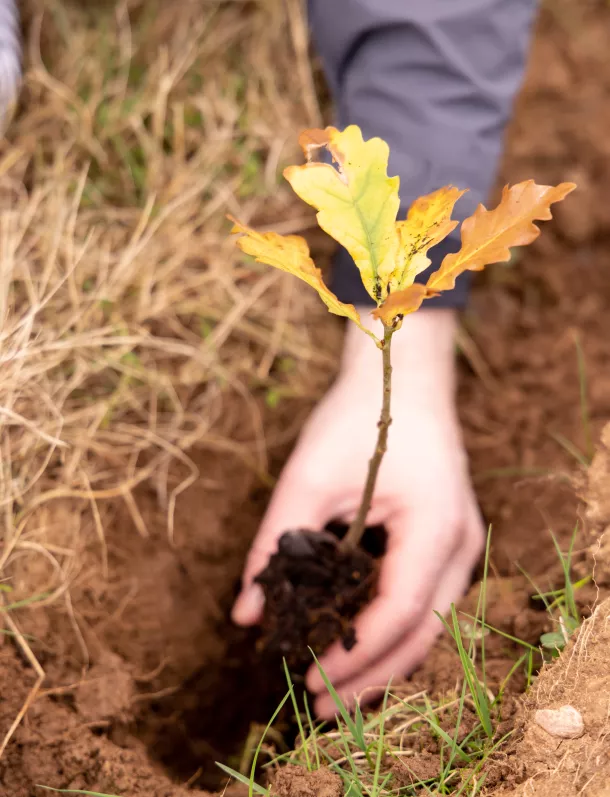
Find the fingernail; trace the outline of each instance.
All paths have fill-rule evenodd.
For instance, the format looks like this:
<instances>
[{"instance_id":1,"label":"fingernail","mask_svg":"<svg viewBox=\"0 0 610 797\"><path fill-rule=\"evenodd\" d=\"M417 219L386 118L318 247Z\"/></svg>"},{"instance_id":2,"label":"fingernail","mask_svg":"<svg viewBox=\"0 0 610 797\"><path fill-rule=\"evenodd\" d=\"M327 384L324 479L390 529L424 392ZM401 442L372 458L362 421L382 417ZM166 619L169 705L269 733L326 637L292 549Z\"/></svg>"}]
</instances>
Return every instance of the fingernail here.
<instances>
[{"instance_id":1,"label":"fingernail","mask_svg":"<svg viewBox=\"0 0 610 797\"><path fill-rule=\"evenodd\" d=\"M245 626L252 625L258 622L264 606L264 594L262 588L257 584L253 584L249 587L240 593L232 609L232 619L236 624Z\"/></svg>"}]
</instances>

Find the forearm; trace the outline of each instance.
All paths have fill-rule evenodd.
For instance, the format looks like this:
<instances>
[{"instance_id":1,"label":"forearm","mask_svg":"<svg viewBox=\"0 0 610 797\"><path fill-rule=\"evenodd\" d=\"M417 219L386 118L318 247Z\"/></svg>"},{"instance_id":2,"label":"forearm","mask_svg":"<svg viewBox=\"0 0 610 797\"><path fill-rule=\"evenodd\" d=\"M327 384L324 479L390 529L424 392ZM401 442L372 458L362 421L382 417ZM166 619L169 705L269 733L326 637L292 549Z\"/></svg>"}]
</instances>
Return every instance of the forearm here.
<instances>
[{"instance_id":1,"label":"forearm","mask_svg":"<svg viewBox=\"0 0 610 797\"><path fill-rule=\"evenodd\" d=\"M471 214L480 202L485 202L496 175L506 125L523 73L536 0L425 0L309 0L311 27L335 101L338 125L359 124L365 137L382 136L390 146L390 173L401 177L401 215L415 198L450 183L470 190L457 206L458 219ZM371 303L345 250L339 252L335 266L334 287L341 300L366 305ZM429 302L426 306L463 306L467 295L466 280L460 279L455 290ZM432 268L436 268L446 251L455 251L460 243L452 237L443 245L431 249Z\"/></svg>"}]
</instances>

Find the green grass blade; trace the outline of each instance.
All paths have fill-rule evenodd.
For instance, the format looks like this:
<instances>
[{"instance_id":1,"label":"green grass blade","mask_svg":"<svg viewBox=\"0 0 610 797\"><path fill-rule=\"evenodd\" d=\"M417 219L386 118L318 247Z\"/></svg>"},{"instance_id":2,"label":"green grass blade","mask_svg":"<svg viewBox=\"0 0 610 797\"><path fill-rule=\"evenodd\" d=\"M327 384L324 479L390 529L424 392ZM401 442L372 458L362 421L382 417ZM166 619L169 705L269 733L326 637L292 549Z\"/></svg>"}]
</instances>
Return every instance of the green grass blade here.
<instances>
[{"instance_id":1,"label":"green grass blade","mask_svg":"<svg viewBox=\"0 0 610 797\"><path fill-rule=\"evenodd\" d=\"M461 664L477 714L486 734L490 739L493 735L493 730L489 708L489 699L486 690L480 682L474 665L464 646L456 610L455 604L451 605L451 616L453 627L440 614L436 613L443 623L456 644Z\"/></svg>"},{"instance_id":2,"label":"green grass blade","mask_svg":"<svg viewBox=\"0 0 610 797\"><path fill-rule=\"evenodd\" d=\"M549 606L551 610L558 607L565 598L565 588L555 590L551 590L543 594L539 594L532 596L532 600L540 600L552 598L553 599ZM587 575L575 582L572 582L572 589L574 594L592 581L592 575Z\"/></svg>"},{"instance_id":3,"label":"green grass blade","mask_svg":"<svg viewBox=\"0 0 610 797\"><path fill-rule=\"evenodd\" d=\"M458 741L459 732L462 720L466 696L466 682L464 679L458 705L458 713L455 726L455 730L453 739L454 743L454 747L450 752L450 756L446 768L448 771L452 767L455 759L455 750L460 748Z\"/></svg>"},{"instance_id":4,"label":"green grass blade","mask_svg":"<svg viewBox=\"0 0 610 797\"><path fill-rule=\"evenodd\" d=\"M533 652L538 652L538 648L525 641L511 635L486 622L482 624L484 628L492 632ZM462 612L463 616L474 621L475 617L465 612Z\"/></svg>"},{"instance_id":5,"label":"green grass blade","mask_svg":"<svg viewBox=\"0 0 610 797\"><path fill-rule=\"evenodd\" d=\"M20 600L14 602L0 607L0 612L8 612L40 602L48 597L53 593L49 592L45 592Z\"/></svg>"},{"instance_id":6,"label":"green grass blade","mask_svg":"<svg viewBox=\"0 0 610 797\"><path fill-rule=\"evenodd\" d=\"M527 673L526 690L529 690L533 682L534 674L534 664L533 655L530 650L528 657L527 669Z\"/></svg>"},{"instance_id":7,"label":"green grass blade","mask_svg":"<svg viewBox=\"0 0 610 797\"><path fill-rule=\"evenodd\" d=\"M433 735L439 735L439 730L442 730L439 719L434 710L431 702L426 694L424 694L423 699L425 704L426 712ZM446 745L440 743L439 748L439 771L441 774L440 776L444 781L445 775L444 771L447 767L444 761L445 757ZM454 758L454 752L457 747L451 748L450 758ZM454 739L454 744L458 745L455 739ZM456 728L456 737L457 735L457 726ZM461 716L459 720L461 722Z\"/></svg>"},{"instance_id":8,"label":"green grass blade","mask_svg":"<svg viewBox=\"0 0 610 797\"><path fill-rule=\"evenodd\" d=\"M588 400L588 383L585 359L580 339L580 335L576 332L574 336L577 358L579 385L580 400L581 420L584 435L586 456L590 465L594 455L594 446L591 427Z\"/></svg>"},{"instance_id":9,"label":"green grass blade","mask_svg":"<svg viewBox=\"0 0 610 797\"><path fill-rule=\"evenodd\" d=\"M383 757L384 747L385 717L391 681L387 685L385 692L380 717L379 734L377 744L377 753L373 778L372 797L377 797L379 780L380 775L381 763Z\"/></svg>"},{"instance_id":10,"label":"green grass blade","mask_svg":"<svg viewBox=\"0 0 610 797\"><path fill-rule=\"evenodd\" d=\"M324 683L331 697L349 732L360 749L366 753L367 747L366 742L364 738L362 726L358 727L351 717L347 709L325 672L312 649L310 648L311 652Z\"/></svg>"},{"instance_id":11,"label":"green grass blade","mask_svg":"<svg viewBox=\"0 0 610 797\"><path fill-rule=\"evenodd\" d=\"M560 433L556 432L549 432L550 436L571 456L579 462L583 467L588 468L589 464L590 464L585 455L568 439Z\"/></svg>"},{"instance_id":12,"label":"green grass blade","mask_svg":"<svg viewBox=\"0 0 610 797\"><path fill-rule=\"evenodd\" d=\"M478 774L488 760L504 743L515 731L511 731L503 736L487 749L485 753L472 770L460 789L454 793L453 797L458 797L463 794L470 783ZM479 781L475 781L474 789L469 795L476 795L479 791L486 777L486 773Z\"/></svg>"},{"instance_id":13,"label":"green grass blade","mask_svg":"<svg viewBox=\"0 0 610 797\"><path fill-rule=\"evenodd\" d=\"M534 590L538 598L542 600L545 605L546 610L550 612L550 605L548 601L545 596L545 593L539 589L537 585L529 574L517 563L516 564L517 568L521 573L528 581Z\"/></svg>"},{"instance_id":14,"label":"green grass blade","mask_svg":"<svg viewBox=\"0 0 610 797\"><path fill-rule=\"evenodd\" d=\"M249 787L251 784L251 779L230 767L216 761L216 765L228 775L236 780ZM269 791L258 784L254 783L253 785L253 791L257 794L266 796Z\"/></svg>"},{"instance_id":15,"label":"green grass blade","mask_svg":"<svg viewBox=\"0 0 610 797\"><path fill-rule=\"evenodd\" d=\"M256 767L264 739L287 700L291 695L290 689L279 704L265 728L257 746L253 758L249 778L219 762L215 762L218 767L222 770L246 785L248 785L249 791L249 797L253 797L253 793L265 794L269 793L255 782Z\"/></svg>"},{"instance_id":16,"label":"green grass blade","mask_svg":"<svg viewBox=\"0 0 610 797\"><path fill-rule=\"evenodd\" d=\"M408 710L417 714L430 725L434 732L440 736L452 750L454 749L457 756L464 762L470 762L470 756L463 751L459 746L455 744L451 736L445 732L436 721L431 720L427 713L415 706L406 702L393 693L391 696L402 703Z\"/></svg>"},{"instance_id":17,"label":"green grass blade","mask_svg":"<svg viewBox=\"0 0 610 797\"><path fill-rule=\"evenodd\" d=\"M486 773L478 781L473 782L473 788L471 792L469 792L469 797L476 797L480 792L486 778ZM466 787L469 786L471 779L475 777L474 773L460 788L457 792L454 793L454 797L460 797L460 795L464 794Z\"/></svg>"},{"instance_id":18,"label":"green grass blade","mask_svg":"<svg viewBox=\"0 0 610 797\"><path fill-rule=\"evenodd\" d=\"M258 758L261 750L264 739L267 733L286 702L290 696L290 691L288 691L278 706L265 728L257 746L251 767L249 787L249 797L253 797L255 782L254 780Z\"/></svg>"},{"instance_id":19,"label":"green grass blade","mask_svg":"<svg viewBox=\"0 0 610 797\"><path fill-rule=\"evenodd\" d=\"M313 741L313 744L316 761L316 768L319 769L321 765L319 754L318 746L316 742L317 730L313 722L306 691L303 697L305 711L310 731L310 737Z\"/></svg>"},{"instance_id":20,"label":"green grass blade","mask_svg":"<svg viewBox=\"0 0 610 797\"><path fill-rule=\"evenodd\" d=\"M294 687L285 658L283 660L283 664L285 675L288 685L292 703L299 732L305 756L307 770L311 772L312 769L309 754L307 738L302 723L297 699L294 691Z\"/></svg>"},{"instance_id":21,"label":"green grass blade","mask_svg":"<svg viewBox=\"0 0 610 797\"><path fill-rule=\"evenodd\" d=\"M345 797L364 797L364 793L359 779L357 776L354 778L350 777L348 773L343 773L342 776L344 782L347 786Z\"/></svg>"},{"instance_id":22,"label":"green grass blade","mask_svg":"<svg viewBox=\"0 0 610 797\"><path fill-rule=\"evenodd\" d=\"M480 621L482 632L484 629L486 614L487 592L487 583L490 555L491 533L491 524L488 529L485 552L483 578L480 594L481 599L480 604L481 606ZM481 665L483 676L483 682L486 693L487 691L486 664L485 638L485 634L481 633ZM474 640L475 635L473 633L472 645L476 644ZM477 616L480 614L477 610ZM475 623L475 631L476 629L476 621Z\"/></svg>"},{"instance_id":23,"label":"green grass blade","mask_svg":"<svg viewBox=\"0 0 610 797\"><path fill-rule=\"evenodd\" d=\"M354 710L354 720L359 736L364 740L364 720L360 704L357 701Z\"/></svg>"},{"instance_id":24,"label":"green grass blade","mask_svg":"<svg viewBox=\"0 0 610 797\"><path fill-rule=\"evenodd\" d=\"M378 717L374 715L371 719L365 723L364 728L365 733L369 732L378 726ZM398 705L395 705L387 711L386 718L387 719L402 711L402 706Z\"/></svg>"},{"instance_id":25,"label":"green grass blade","mask_svg":"<svg viewBox=\"0 0 610 797\"><path fill-rule=\"evenodd\" d=\"M345 756L349 764L353 774L355 778L359 780L358 771L352 756L350 748L348 739L346 738L344 730L339 722L337 726L339 734L343 743L345 752ZM368 753L366 750L363 752Z\"/></svg>"},{"instance_id":26,"label":"green grass blade","mask_svg":"<svg viewBox=\"0 0 610 797\"><path fill-rule=\"evenodd\" d=\"M501 703L506 687L514 674L521 665L525 663L528 657L528 652L525 652L513 665L499 686L498 693L494 702L494 705L498 705Z\"/></svg>"},{"instance_id":27,"label":"green grass blade","mask_svg":"<svg viewBox=\"0 0 610 797\"><path fill-rule=\"evenodd\" d=\"M37 783L36 787L57 793L68 794L73 794L86 795L89 797L120 797L117 795L113 795L102 793L89 791L85 790L65 789L58 789L38 784Z\"/></svg>"},{"instance_id":28,"label":"green grass blade","mask_svg":"<svg viewBox=\"0 0 610 797\"><path fill-rule=\"evenodd\" d=\"M551 530L551 535L553 543L561 562L564 578L566 606L571 617L572 617L580 622L580 618L574 595L574 589L571 580L571 570L573 550L578 531L578 523L575 528L570 540L568 551L565 556L562 552L557 539Z\"/></svg>"}]
</instances>

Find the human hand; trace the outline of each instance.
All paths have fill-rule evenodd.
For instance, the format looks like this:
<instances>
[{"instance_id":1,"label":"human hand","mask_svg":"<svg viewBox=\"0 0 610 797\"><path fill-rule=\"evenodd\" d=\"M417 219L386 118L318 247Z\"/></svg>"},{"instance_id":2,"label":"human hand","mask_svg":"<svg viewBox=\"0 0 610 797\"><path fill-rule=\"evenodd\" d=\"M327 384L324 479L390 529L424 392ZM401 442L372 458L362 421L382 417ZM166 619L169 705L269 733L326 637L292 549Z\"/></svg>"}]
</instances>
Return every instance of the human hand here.
<instances>
[{"instance_id":1,"label":"human hand","mask_svg":"<svg viewBox=\"0 0 610 797\"><path fill-rule=\"evenodd\" d=\"M321 659L321 665L347 704L366 687L384 688L390 678L404 675L422 661L442 627L433 610L445 613L466 589L486 537L468 476L466 459L454 404L454 345L455 319L452 310L427 310L408 316L392 341L393 377L392 416L387 453L383 461L367 525L384 525L388 533L388 545L381 569L378 595L355 621L358 644L348 653L338 642ZM380 353L361 331L351 326L347 333L343 365L337 381L307 422L296 448L283 471L245 567L242 592L233 610L234 621L245 626L259 622L263 605L262 592L252 579L265 567L283 532L295 528L322 529L331 520L351 521L357 512L370 458L375 446L381 398ZM317 697L316 714L330 719L336 712L316 667L312 667L307 676L307 686Z\"/></svg>"}]
</instances>

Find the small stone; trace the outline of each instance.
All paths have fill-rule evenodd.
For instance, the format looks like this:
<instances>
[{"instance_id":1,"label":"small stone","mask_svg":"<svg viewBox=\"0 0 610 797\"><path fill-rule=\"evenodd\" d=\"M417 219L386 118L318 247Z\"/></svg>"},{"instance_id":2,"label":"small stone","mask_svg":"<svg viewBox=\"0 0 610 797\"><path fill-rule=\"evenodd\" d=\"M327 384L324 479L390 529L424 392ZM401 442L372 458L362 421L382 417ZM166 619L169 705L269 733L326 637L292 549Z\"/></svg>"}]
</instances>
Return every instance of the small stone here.
<instances>
[{"instance_id":1,"label":"small stone","mask_svg":"<svg viewBox=\"0 0 610 797\"><path fill-rule=\"evenodd\" d=\"M575 708L569 705L565 705L558 709L545 709L537 710L535 716L535 722L548 733L552 736L565 739L573 739L578 738L584 734L585 728L582 716Z\"/></svg>"}]
</instances>

